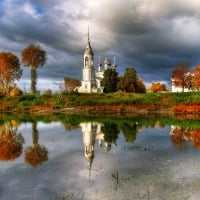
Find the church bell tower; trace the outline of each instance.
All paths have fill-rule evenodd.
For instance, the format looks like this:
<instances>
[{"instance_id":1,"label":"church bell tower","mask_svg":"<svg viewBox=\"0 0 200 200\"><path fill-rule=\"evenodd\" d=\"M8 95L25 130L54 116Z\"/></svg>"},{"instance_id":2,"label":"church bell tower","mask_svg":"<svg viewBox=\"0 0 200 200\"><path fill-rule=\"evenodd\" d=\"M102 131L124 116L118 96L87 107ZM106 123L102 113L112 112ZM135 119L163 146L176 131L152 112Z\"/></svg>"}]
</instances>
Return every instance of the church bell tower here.
<instances>
[{"instance_id":1,"label":"church bell tower","mask_svg":"<svg viewBox=\"0 0 200 200\"><path fill-rule=\"evenodd\" d=\"M81 88L82 92L87 93L91 93L93 88L96 88L95 74L94 61L94 54L90 43L89 32L89 27L88 29L88 39L85 52L83 57L84 59L82 73L83 73L82 75Z\"/></svg>"}]
</instances>

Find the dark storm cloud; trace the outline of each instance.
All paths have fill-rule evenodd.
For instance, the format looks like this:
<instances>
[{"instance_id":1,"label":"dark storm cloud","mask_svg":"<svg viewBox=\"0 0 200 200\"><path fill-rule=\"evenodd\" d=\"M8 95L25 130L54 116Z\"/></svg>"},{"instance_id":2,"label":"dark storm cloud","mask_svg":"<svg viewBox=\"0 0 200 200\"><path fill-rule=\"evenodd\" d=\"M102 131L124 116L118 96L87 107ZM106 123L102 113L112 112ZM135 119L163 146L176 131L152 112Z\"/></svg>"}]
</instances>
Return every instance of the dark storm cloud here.
<instances>
[{"instance_id":1,"label":"dark storm cloud","mask_svg":"<svg viewBox=\"0 0 200 200\"><path fill-rule=\"evenodd\" d=\"M23 12L19 10L11 14L10 13L1 17L1 21L0 26L1 30L1 35L15 42L23 42L24 44L31 43L39 42L61 51L65 51L69 53L75 53L80 52L80 47L78 42L77 44L78 37L76 31L71 26L67 24L59 23L59 18L62 18L62 14L60 13L53 17L47 14L42 16L40 12L37 18L37 13L35 13L35 17L33 14L27 12Z\"/></svg>"},{"instance_id":2,"label":"dark storm cloud","mask_svg":"<svg viewBox=\"0 0 200 200\"><path fill-rule=\"evenodd\" d=\"M135 67L139 76L143 78L144 82L159 81L169 82L172 70L175 65L182 60L186 60L193 66L199 63L200 29L200 2L195 0L126 0L122 1L118 0L103 0L99 1L87 0L41 0L5 0L0 2L0 49L6 51L13 51L19 56L22 49L30 43L40 44L48 53L48 61L44 68L39 70L39 77L51 79L61 79L65 76L69 76L81 79L82 57L87 40L87 28L89 23L90 29L90 39L95 55L95 62L97 62L99 54L102 57L107 54L111 56L116 56L116 61L118 65L118 69L121 74L124 72L126 67L130 65ZM27 78L29 73L25 72L23 78Z\"/></svg>"},{"instance_id":3,"label":"dark storm cloud","mask_svg":"<svg viewBox=\"0 0 200 200\"><path fill-rule=\"evenodd\" d=\"M193 65L197 64L198 60L198 51L200 43L198 37L198 33L200 33L199 12L200 4L192 1L190 6L185 0L177 3L166 1L142 1L134 8L136 12L132 12L131 5L129 8L121 6L116 9L118 14L115 13L115 15L107 21L103 19L103 23L116 35L116 41L118 41L118 45L119 51L123 56L124 61L132 62L131 65L136 65L136 69L141 75L143 77L147 78L146 81L169 81L173 67L179 62L185 59ZM149 3L153 3L153 5Z\"/></svg>"}]
</instances>

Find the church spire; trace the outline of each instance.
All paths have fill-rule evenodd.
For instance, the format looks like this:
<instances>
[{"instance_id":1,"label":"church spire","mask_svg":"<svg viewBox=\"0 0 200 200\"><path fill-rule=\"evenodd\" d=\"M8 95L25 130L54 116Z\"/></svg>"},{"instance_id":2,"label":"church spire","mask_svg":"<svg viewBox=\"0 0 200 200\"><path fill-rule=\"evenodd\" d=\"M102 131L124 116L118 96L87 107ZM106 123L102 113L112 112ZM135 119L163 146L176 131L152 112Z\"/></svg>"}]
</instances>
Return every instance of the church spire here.
<instances>
[{"instance_id":1,"label":"church spire","mask_svg":"<svg viewBox=\"0 0 200 200\"><path fill-rule=\"evenodd\" d=\"M90 42L90 38L89 35L90 37L89 32L89 24L88 26L88 40L85 52L85 54L89 54L93 56L94 55L92 49Z\"/></svg>"},{"instance_id":2,"label":"church spire","mask_svg":"<svg viewBox=\"0 0 200 200\"><path fill-rule=\"evenodd\" d=\"M89 24L88 27L88 43L90 43L89 34Z\"/></svg>"}]
</instances>

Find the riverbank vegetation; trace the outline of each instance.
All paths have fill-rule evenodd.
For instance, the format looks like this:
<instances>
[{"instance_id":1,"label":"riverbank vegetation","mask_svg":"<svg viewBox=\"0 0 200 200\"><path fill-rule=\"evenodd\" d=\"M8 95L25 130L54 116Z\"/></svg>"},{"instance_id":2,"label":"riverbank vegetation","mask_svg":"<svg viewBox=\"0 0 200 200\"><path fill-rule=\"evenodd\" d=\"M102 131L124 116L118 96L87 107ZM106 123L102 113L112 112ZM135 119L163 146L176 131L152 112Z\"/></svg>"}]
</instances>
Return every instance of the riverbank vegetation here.
<instances>
[{"instance_id":1,"label":"riverbank vegetation","mask_svg":"<svg viewBox=\"0 0 200 200\"><path fill-rule=\"evenodd\" d=\"M80 110L80 108L83 112L92 111L96 112L101 111L118 111L123 112L146 111L158 111L193 112L200 112L200 97L199 92L177 93L146 93L142 94L132 93L126 93L121 91L116 93L90 94L71 93L53 94L40 94L42 95L25 94L21 96L7 97L0 97L0 112L39 112L46 111L50 112L55 110L65 112Z\"/></svg>"}]
</instances>

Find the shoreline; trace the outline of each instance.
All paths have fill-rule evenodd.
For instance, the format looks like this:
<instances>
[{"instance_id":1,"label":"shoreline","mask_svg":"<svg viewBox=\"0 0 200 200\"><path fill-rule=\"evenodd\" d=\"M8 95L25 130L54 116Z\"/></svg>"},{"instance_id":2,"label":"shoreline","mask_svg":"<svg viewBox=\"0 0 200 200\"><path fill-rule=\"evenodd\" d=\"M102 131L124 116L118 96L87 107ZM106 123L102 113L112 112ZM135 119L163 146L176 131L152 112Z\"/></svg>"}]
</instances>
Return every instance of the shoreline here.
<instances>
[{"instance_id":1,"label":"shoreline","mask_svg":"<svg viewBox=\"0 0 200 200\"><path fill-rule=\"evenodd\" d=\"M70 114L84 114L88 113L93 114L101 114L105 113L110 114L116 113L121 114L129 113L142 114L147 114L151 113L160 114L195 114L200 115L200 105L178 105L170 107L159 106L155 105L110 105L88 106L82 106L66 107L62 107L58 108L50 106L44 106L38 105L40 106L26 106L18 108L0 108L0 113L18 113L23 114L21 113L39 114L41 113L46 114L50 113L55 114L63 113Z\"/></svg>"}]
</instances>

